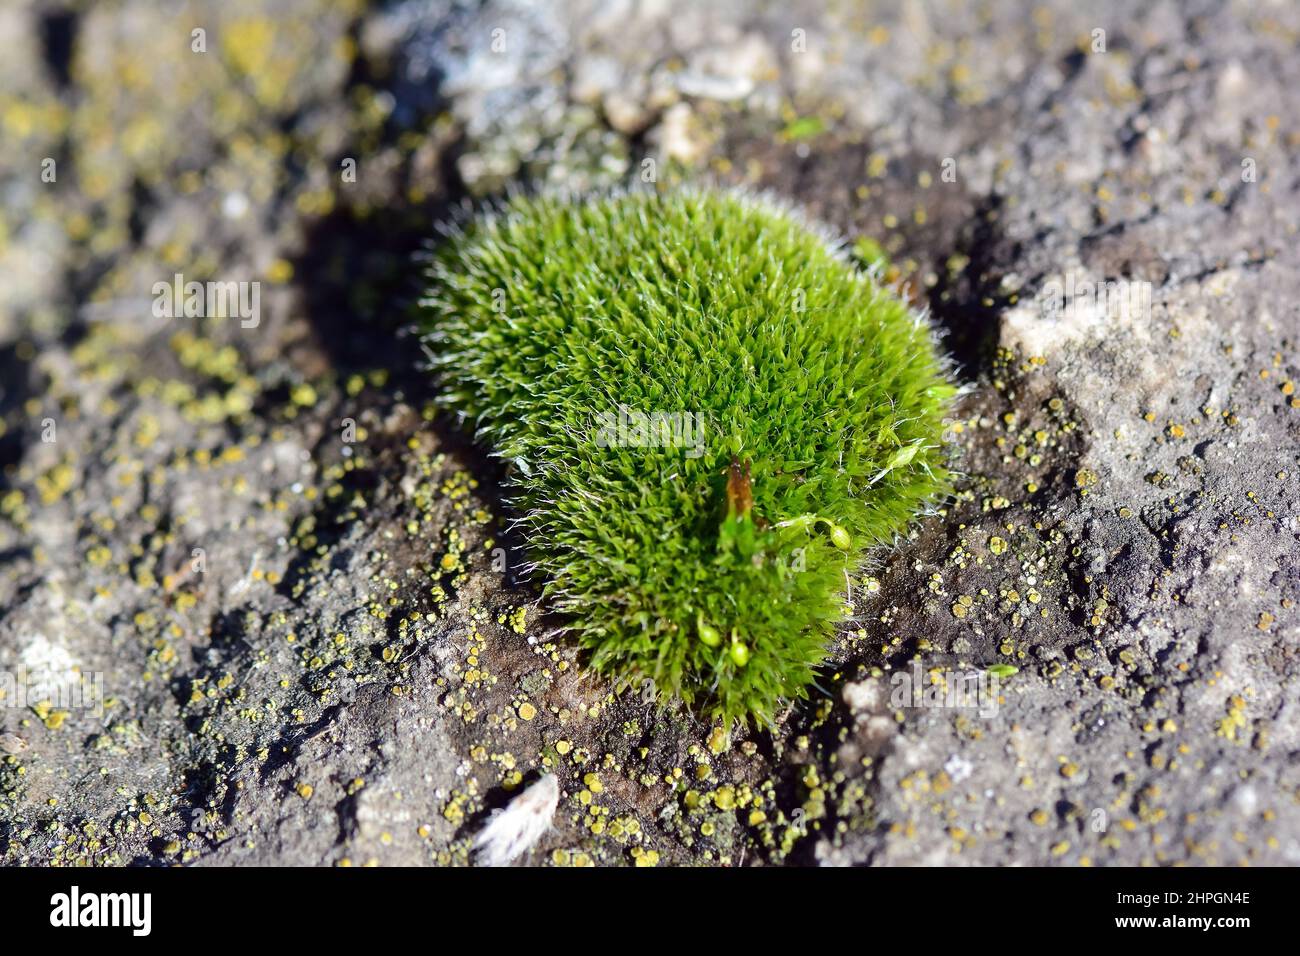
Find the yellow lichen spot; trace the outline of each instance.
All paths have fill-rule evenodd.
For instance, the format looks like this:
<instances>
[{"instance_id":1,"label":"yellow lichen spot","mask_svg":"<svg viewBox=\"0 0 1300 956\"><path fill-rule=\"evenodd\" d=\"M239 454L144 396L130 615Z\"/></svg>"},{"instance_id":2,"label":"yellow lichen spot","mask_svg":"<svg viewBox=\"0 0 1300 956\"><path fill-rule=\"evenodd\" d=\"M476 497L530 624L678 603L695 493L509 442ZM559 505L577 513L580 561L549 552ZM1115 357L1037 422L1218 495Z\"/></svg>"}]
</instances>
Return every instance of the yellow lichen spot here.
<instances>
[{"instance_id":1,"label":"yellow lichen spot","mask_svg":"<svg viewBox=\"0 0 1300 956\"><path fill-rule=\"evenodd\" d=\"M1247 727L1248 720L1245 714L1245 700L1239 696L1232 696L1227 703L1227 714L1217 723L1216 734L1230 740L1237 741L1238 731Z\"/></svg>"},{"instance_id":2,"label":"yellow lichen spot","mask_svg":"<svg viewBox=\"0 0 1300 956\"><path fill-rule=\"evenodd\" d=\"M314 388L308 383L300 383L291 388L290 398L293 403L301 407L312 407L317 401L318 396Z\"/></svg>"},{"instance_id":3,"label":"yellow lichen spot","mask_svg":"<svg viewBox=\"0 0 1300 956\"><path fill-rule=\"evenodd\" d=\"M715 726L710 734L708 741L708 745L711 752L715 754L721 754L727 749L729 742L727 733L724 727L720 726Z\"/></svg>"},{"instance_id":4,"label":"yellow lichen spot","mask_svg":"<svg viewBox=\"0 0 1300 956\"><path fill-rule=\"evenodd\" d=\"M294 272L292 264L283 259L276 259L270 265L267 270L267 280L276 284L282 284L288 282L293 276Z\"/></svg>"}]
</instances>

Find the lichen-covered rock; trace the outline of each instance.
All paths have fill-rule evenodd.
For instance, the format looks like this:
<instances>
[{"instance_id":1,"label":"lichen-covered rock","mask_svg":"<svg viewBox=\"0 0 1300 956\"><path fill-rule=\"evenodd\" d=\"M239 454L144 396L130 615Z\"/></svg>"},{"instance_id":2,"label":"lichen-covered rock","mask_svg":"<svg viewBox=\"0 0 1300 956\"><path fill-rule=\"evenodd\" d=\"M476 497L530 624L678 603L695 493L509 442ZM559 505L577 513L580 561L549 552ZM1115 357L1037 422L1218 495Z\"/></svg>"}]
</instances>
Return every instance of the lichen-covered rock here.
<instances>
[{"instance_id":1,"label":"lichen-covered rock","mask_svg":"<svg viewBox=\"0 0 1300 956\"><path fill-rule=\"evenodd\" d=\"M0 392L0 860L6 863L464 863L487 816L546 772L560 785L554 827L523 860L536 864L825 863L1300 863L1297 672L1300 271L1296 250L1297 14L1284 4L994 4L556 4L544 21L521 4L232 2L167 6L133 0L83 9L26 1L0 11L0 130ZM595 680L539 612L494 466L432 411L415 341L398 334L416 290L410 258L454 201L522 177L582 188L625 178L644 184L703 178L767 188L805 205L932 310L970 387L960 409L963 480L954 500L850 586L855 614L821 683L828 695L782 714L770 739L728 733ZM185 277L261 283L261 321L154 316L152 285Z\"/></svg>"}]
</instances>

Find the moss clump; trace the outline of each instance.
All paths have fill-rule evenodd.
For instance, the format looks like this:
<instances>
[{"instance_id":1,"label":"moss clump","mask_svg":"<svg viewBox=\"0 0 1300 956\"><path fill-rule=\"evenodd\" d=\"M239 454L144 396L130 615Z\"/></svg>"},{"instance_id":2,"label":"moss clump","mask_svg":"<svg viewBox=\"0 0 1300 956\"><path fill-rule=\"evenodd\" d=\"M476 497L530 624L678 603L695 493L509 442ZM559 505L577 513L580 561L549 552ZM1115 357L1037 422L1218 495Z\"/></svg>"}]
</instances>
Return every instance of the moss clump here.
<instances>
[{"instance_id":1,"label":"moss clump","mask_svg":"<svg viewBox=\"0 0 1300 956\"><path fill-rule=\"evenodd\" d=\"M445 403L475 426L479 437L510 463L536 567L544 574L544 592L601 671L654 684L720 718L769 722L783 699L804 695L843 611L845 582L871 546L889 540L948 485L940 432L954 389L945 378L927 326L898 298L834 253L825 240L786 212L740 195L702 191L603 197L581 201L517 198L454 235L433 259L424 321Z\"/></svg>"}]
</instances>

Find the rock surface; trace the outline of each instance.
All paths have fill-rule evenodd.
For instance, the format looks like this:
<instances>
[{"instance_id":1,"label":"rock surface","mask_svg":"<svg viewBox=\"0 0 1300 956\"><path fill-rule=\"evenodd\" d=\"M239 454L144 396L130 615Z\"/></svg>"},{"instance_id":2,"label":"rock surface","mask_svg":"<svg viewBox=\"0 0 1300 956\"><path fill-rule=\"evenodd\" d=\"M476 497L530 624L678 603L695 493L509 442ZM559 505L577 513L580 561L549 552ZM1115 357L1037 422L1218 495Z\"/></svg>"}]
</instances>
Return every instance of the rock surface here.
<instances>
[{"instance_id":1,"label":"rock surface","mask_svg":"<svg viewBox=\"0 0 1300 956\"><path fill-rule=\"evenodd\" d=\"M491 3L479 10L430 0L391 3L261 0L166 5L129 0L83 7L23 1L0 10L0 191L0 747L0 863L463 864L486 817L541 773L555 772L561 793L553 828L525 860L544 864L1300 864L1300 547L1300 341L1298 10L1287 3L897 4ZM815 699L792 706L775 733L726 732L587 674L523 576L525 543L511 537L501 469L432 408L416 342L401 333L419 289L414 257L459 203L524 179L579 189L652 179L746 185L795 200L907 285L941 326L967 389L952 436L965 475L959 495L852 583L855 609ZM260 282L257 319L156 316L154 283Z\"/></svg>"}]
</instances>

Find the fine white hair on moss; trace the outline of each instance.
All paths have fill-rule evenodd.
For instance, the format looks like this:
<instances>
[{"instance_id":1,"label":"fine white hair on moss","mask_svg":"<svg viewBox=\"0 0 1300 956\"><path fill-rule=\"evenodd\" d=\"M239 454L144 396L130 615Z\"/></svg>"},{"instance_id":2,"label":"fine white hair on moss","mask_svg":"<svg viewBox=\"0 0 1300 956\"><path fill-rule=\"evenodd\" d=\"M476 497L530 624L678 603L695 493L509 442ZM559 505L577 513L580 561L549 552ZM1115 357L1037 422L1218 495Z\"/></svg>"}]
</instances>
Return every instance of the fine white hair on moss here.
<instances>
[{"instance_id":1,"label":"fine white hair on moss","mask_svg":"<svg viewBox=\"0 0 1300 956\"><path fill-rule=\"evenodd\" d=\"M546 774L513 799L505 808L495 811L474 840L475 861L479 864L492 867L508 865L532 848L550 827L558 804L559 790L557 778L552 774Z\"/></svg>"}]
</instances>

